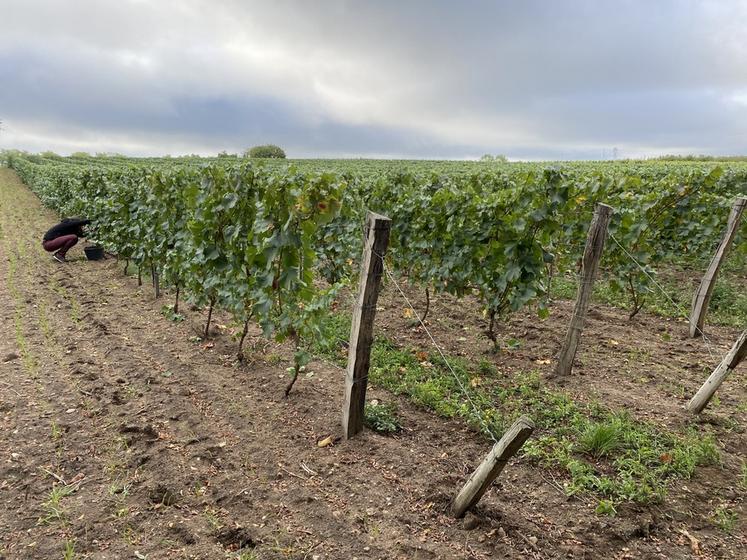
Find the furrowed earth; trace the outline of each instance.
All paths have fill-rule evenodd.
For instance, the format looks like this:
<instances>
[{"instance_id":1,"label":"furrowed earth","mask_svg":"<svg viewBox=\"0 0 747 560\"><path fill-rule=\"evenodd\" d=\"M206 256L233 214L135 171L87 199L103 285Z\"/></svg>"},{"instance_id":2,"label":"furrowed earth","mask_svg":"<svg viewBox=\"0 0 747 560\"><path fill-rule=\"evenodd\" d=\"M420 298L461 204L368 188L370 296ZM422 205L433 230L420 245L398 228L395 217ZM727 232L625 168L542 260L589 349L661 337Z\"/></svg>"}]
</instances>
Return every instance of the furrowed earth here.
<instances>
[{"instance_id":1,"label":"furrowed earth","mask_svg":"<svg viewBox=\"0 0 747 560\"><path fill-rule=\"evenodd\" d=\"M57 219L8 169L0 170L0 559L246 559L669 558L746 558L745 526L747 386L744 363L727 379L706 411L695 420L683 407L738 336L738 328L708 327L709 345L687 338L687 323L642 312L630 322L626 311L593 303L572 377L561 387L557 381L541 381L581 402L596 402L680 434L692 426L707 430L717 442L719 461L696 468L691 479L674 479L661 503L620 503L614 516L597 513L599 499L589 494L567 496L564 473L518 454L474 510L460 521L447 515L450 500L489 449L491 441L458 418L447 418L373 385L367 398L396 404L403 431L390 437L367 430L348 442L340 438L344 371L322 357L310 364L287 399L283 395L292 358L291 348L263 340L257 328L251 329L244 363L236 361L236 328L219 312L209 341L198 338L207 312L182 305L183 322L170 321L161 310L173 294L155 300L151 285L139 286L115 258L89 263L78 245L64 266L54 262L41 246L41 236ZM486 326L476 303L436 296L427 325L447 353L474 363L490 361L490 374L505 381L522 372L550 373L572 310L572 301L555 301L550 318L541 322L531 310L514 314L498 327L499 338L520 340L520 346L494 354L482 332ZM399 347L417 352L433 352L424 329L412 326L412 315L391 282L385 282L375 329ZM422 289L403 287L418 310L425 304ZM343 313L349 298L342 298L337 312Z\"/></svg>"}]
</instances>

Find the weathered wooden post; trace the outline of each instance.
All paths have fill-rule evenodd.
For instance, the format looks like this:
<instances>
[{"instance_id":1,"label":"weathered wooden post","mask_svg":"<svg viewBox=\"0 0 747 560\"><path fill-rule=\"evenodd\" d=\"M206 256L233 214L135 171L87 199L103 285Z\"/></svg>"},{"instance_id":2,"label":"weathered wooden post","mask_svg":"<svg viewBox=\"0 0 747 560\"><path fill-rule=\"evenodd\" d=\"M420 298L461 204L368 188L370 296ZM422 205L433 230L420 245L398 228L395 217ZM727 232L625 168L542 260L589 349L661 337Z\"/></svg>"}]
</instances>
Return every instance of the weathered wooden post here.
<instances>
[{"instance_id":1,"label":"weathered wooden post","mask_svg":"<svg viewBox=\"0 0 747 560\"><path fill-rule=\"evenodd\" d=\"M689 411L695 414L699 414L706 406L727 375L741 362L747 357L747 330L745 330L738 339L719 365L713 372L691 400L687 407Z\"/></svg>"},{"instance_id":2,"label":"weathered wooden post","mask_svg":"<svg viewBox=\"0 0 747 560\"><path fill-rule=\"evenodd\" d=\"M576 302L570 324L554 371L554 375L564 376L570 374L584 326L585 318L593 291L593 285L599 266L607 233L608 226L613 210L611 206L599 203L596 208L589 230L583 257Z\"/></svg>"},{"instance_id":3,"label":"weathered wooden post","mask_svg":"<svg viewBox=\"0 0 747 560\"><path fill-rule=\"evenodd\" d=\"M740 197L735 200L729 216L725 233L693 299L690 321L690 336L694 338L702 335L705 324L705 318L718 272L728 253L731 243L736 235L741 217L747 205L747 197Z\"/></svg>"},{"instance_id":4,"label":"weathered wooden post","mask_svg":"<svg viewBox=\"0 0 747 560\"><path fill-rule=\"evenodd\" d=\"M535 426L532 420L526 416L522 416L508 429L469 478L452 502L450 508L451 514L457 518L462 517L467 510L477 504L488 488L499 475L510 458L515 455L534 430Z\"/></svg>"},{"instance_id":5,"label":"weathered wooden post","mask_svg":"<svg viewBox=\"0 0 747 560\"><path fill-rule=\"evenodd\" d=\"M369 212L367 218L358 294L356 303L353 311L347 368L345 380L345 396L342 422L345 438L351 438L362 430L371 349L373 338L373 326L384 263L382 258L387 250L392 220L384 216Z\"/></svg>"}]
</instances>

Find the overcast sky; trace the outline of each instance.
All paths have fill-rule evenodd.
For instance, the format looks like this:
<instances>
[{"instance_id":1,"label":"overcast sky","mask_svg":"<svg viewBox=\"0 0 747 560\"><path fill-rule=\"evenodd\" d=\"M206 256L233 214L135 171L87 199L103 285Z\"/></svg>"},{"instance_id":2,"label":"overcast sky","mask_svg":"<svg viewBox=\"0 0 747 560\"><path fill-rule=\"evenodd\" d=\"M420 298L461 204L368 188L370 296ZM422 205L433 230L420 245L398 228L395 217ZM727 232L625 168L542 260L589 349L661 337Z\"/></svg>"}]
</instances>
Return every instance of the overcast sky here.
<instances>
[{"instance_id":1,"label":"overcast sky","mask_svg":"<svg viewBox=\"0 0 747 560\"><path fill-rule=\"evenodd\" d=\"M513 159L597 159L617 151L619 157L655 156L665 153L747 154L747 0L576 1L311 0L1 0L0 11L0 149L109 152L144 155L235 152L260 143L277 143L292 157L365 157L474 158L486 153L505 154Z\"/></svg>"}]
</instances>

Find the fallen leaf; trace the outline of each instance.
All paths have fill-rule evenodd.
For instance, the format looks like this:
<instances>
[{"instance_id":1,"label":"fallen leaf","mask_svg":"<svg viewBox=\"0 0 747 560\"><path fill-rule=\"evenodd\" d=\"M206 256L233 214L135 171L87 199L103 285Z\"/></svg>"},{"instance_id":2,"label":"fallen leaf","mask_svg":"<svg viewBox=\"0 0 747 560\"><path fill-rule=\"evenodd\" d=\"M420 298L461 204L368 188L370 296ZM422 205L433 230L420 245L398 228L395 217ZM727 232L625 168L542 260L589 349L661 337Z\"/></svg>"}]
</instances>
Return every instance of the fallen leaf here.
<instances>
[{"instance_id":1,"label":"fallen leaf","mask_svg":"<svg viewBox=\"0 0 747 560\"><path fill-rule=\"evenodd\" d=\"M79 472L79 473L75 475L72 479L67 482L67 485L72 485L80 481L86 477L85 473Z\"/></svg>"},{"instance_id":2,"label":"fallen leaf","mask_svg":"<svg viewBox=\"0 0 747 560\"><path fill-rule=\"evenodd\" d=\"M685 529L681 529L679 532L686 537L687 537L690 542L690 546L693 554L697 555L701 555L700 544L699 540L694 537Z\"/></svg>"},{"instance_id":3,"label":"fallen leaf","mask_svg":"<svg viewBox=\"0 0 747 560\"><path fill-rule=\"evenodd\" d=\"M614 346L618 346L619 344L619 342L613 339L609 339L608 342L609 345Z\"/></svg>"},{"instance_id":4,"label":"fallen leaf","mask_svg":"<svg viewBox=\"0 0 747 560\"><path fill-rule=\"evenodd\" d=\"M539 359L535 360L535 363L541 365L547 365L551 363L551 360L549 359Z\"/></svg>"},{"instance_id":5,"label":"fallen leaf","mask_svg":"<svg viewBox=\"0 0 747 560\"><path fill-rule=\"evenodd\" d=\"M403 317L407 319L411 319L413 316L413 310L410 308L404 308L403 311Z\"/></svg>"},{"instance_id":6,"label":"fallen leaf","mask_svg":"<svg viewBox=\"0 0 747 560\"><path fill-rule=\"evenodd\" d=\"M422 362L427 361L428 357L428 353L421 351L417 351L416 353L416 357L419 362Z\"/></svg>"},{"instance_id":7,"label":"fallen leaf","mask_svg":"<svg viewBox=\"0 0 747 560\"><path fill-rule=\"evenodd\" d=\"M331 435L317 442L317 446L321 448L331 445L333 443L333 439Z\"/></svg>"},{"instance_id":8,"label":"fallen leaf","mask_svg":"<svg viewBox=\"0 0 747 560\"><path fill-rule=\"evenodd\" d=\"M662 463L670 463L672 460L672 455L669 453L662 453L659 458Z\"/></svg>"}]
</instances>

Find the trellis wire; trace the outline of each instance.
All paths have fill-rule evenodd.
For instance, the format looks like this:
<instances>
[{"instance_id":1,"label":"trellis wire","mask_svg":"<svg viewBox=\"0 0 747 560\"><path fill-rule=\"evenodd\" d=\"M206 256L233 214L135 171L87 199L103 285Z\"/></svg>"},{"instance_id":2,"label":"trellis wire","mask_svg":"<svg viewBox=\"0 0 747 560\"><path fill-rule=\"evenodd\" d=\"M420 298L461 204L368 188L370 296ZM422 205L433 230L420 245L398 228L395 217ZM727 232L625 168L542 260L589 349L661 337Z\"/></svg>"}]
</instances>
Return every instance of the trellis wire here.
<instances>
[{"instance_id":1,"label":"trellis wire","mask_svg":"<svg viewBox=\"0 0 747 560\"><path fill-rule=\"evenodd\" d=\"M680 313L682 317L687 319L689 324L691 320L689 315L679 304L678 305L668 293L645 269L633 256L615 237L611 232L609 236L620 248L652 282L662 293L676 310ZM695 328L701 335L705 346L712 360L715 360L714 354L705 333L696 325Z\"/></svg>"},{"instance_id":2,"label":"trellis wire","mask_svg":"<svg viewBox=\"0 0 747 560\"><path fill-rule=\"evenodd\" d=\"M472 408L475 415L478 419L483 428L494 442L498 444L498 440L488 424L485 420L456 373L450 364L442 350L429 330L422 320L419 314L405 294L387 266L382 256L377 254L377 257L381 258L384 271L389 279L405 301L417 319L420 325L426 333L431 342L438 352L441 358L456 381L460 389Z\"/></svg>"}]
</instances>

